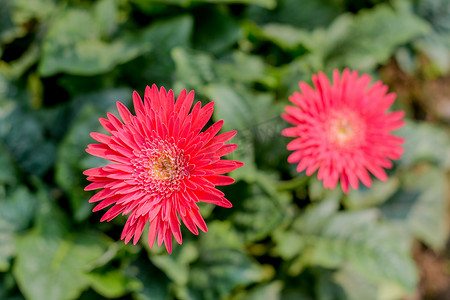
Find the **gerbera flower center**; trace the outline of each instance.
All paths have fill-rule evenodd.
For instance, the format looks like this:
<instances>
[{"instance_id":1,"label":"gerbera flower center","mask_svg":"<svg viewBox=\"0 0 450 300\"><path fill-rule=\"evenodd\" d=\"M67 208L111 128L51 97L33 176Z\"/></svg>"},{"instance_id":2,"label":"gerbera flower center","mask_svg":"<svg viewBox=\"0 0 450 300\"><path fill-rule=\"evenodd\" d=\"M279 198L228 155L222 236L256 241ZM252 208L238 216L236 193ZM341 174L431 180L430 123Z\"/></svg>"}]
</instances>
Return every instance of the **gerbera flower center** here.
<instances>
[{"instance_id":1,"label":"gerbera flower center","mask_svg":"<svg viewBox=\"0 0 450 300\"><path fill-rule=\"evenodd\" d=\"M327 136L330 142L335 146L339 148L346 148L350 146L353 147L358 146L362 140L365 134L365 128L364 123L361 119L355 112L351 111L338 111L331 114L326 124L326 128Z\"/></svg>"},{"instance_id":2,"label":"gerbera flower center","mask_svg":"<svg viewBox=\"0 0 450 300\"><path fill-rule=\"evenodd\" d=\"M138 182L141 188L151 193L158 192L158 193L169 194L180 189L180 182L189 176L189 172L187 170L188 163L184 156L184 152L175 145L165 141L156 140L158 141L147 142L143 145L145 146L135 153L136 157L132 162L135 168L134 172L134 176Z\"/></svg>"}]
</instances>

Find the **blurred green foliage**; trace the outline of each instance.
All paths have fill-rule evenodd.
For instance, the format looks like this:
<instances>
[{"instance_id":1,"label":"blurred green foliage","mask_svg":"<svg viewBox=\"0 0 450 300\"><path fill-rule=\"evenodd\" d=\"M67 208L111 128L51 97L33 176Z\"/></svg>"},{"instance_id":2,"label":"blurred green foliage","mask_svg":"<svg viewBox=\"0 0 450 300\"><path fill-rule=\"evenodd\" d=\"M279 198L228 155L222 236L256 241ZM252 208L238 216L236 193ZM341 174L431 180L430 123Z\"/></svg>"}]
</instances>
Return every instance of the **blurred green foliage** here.
<instances>
[{"instance_id":1,"label":"blurred green foliage","mask_svg":"<svg viewBox=\"0 0 450 300\"><path fill-rule=\"evenodd\" d=\"M271 299L402 299L417 292L419 281L418 267L412 256L413 241L419 241L435 251L442 251L448 238L448 202L446 173L450 168L450 138L444 121L417 121L415 110L407 100L399 98L396 106L409 112L407 125L396 133L406 138L404 157L394 164L387 182L376 181L371 189L363 187L346 195L338 191L325 190L316 178L297 173L287 162L286 139L279 134L286 125L278 116L300 80L309 81L312 74L321 70L328 74L335 68L351 67L380 79L380 70L394 61L403 73L426 80L441 78L450 75L450 2L445 0L358 0L153 0L1 0L0 9L0 299L60 300L65 299L228 299L232 300ZM235 141L240 147L229 158L244 161L246 166L231 173L238 182L223 189L234 206L230 209L200 205L210 230L195 237L184 229L183 246L176 245L172 255L157 247L149 249L145 233L138 246L125 245L119 239L125 217L99 224L100 214L92 214L83 169L105 165L103 160L87 155L83 149L92 141L88 133L101 130L98 118L115 111L116 100L129 105L133 89L141 92L152 83L179 91L195 89L198 101L216 101L213 120L225 119L224 130L239 130Z\"/></svg>"}]
</instances>

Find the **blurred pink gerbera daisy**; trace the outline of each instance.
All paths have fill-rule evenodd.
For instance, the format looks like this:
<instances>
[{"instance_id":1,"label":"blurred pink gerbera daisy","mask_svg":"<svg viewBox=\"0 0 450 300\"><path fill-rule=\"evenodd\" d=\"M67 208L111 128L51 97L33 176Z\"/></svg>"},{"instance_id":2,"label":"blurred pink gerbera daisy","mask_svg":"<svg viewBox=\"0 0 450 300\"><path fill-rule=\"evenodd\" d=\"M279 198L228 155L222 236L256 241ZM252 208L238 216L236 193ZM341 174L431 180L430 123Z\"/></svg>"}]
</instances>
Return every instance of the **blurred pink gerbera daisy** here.
<instances>
[{"instance_id":1,"label":"blurred pink gerbera daisy","mask_svg":"<svg viewBox=\"0 0 450 300\"><path fill-rule=\"evenodd\" d=\"M383 168L391 168L393 164L390 159L399 159L404 151L400 146L404 141L401 137L393 136L390 132L401 127L405 123L401 119L404 115L404 111L399 111L388 113L387 109L391 106L397 96L393 93L387 94L388 87L379 81L369 87L371 77L364 73L360 78L356 71L351 72L346 68L341 75L336 69L333 74L333 86L322 72L312 77L315 89L303 82L299 84L301 93L296 92L288 99L296 106L286 106L286 113L282 114L283 119L295 126L283 130L282 135L296 138L287 145L288 150L294 151L288 158L288 163L298 163L297 171L300 172L306 169L306 175L310 175L318 169L318 179L322 180L325 188L334 188L339 179L344 193L348 192L350 186L354 189L358 188L359 180L367 186L371 186L372 181L368 171L381 180L387 180L387 175Z\"/></svg>"},{"instance_id":2,"label":"blurred pink gerbera daisy","mask_svg":"<svg viewBox=\"0 0 450 300\"><path fill-rule=\"evenodd\" d=\"M224 121L217 121L205 131L201 132L213 113L213 101L202 107L198 101L189 114L194 98L194 92L187 93L184 89L175 101L173 91L168 92L162 87L160 92L154 84L151 88L146 86L144 104L136 91L133 95L133 99L136 116L132 115L122 103L117 102L117 107L123 123L113 114L107 113L108 119L100 118L100 123L112 136L94 132L90 135L101 144L89 144L86 152L113 162L104 167L89 169L84 172L92 182L84 190L102 189L91 198L90 202L102 201L92 211L98 211L108 206L113 205L104 215L100 221L109 221L120 214L129 215L121 237L127 244L132 238L135 245L142 234L144 226L149 222L149 243L152 248L157 235L159 247L164 242L168 252L172 251L172 233L178 243L182 243L179 216L191 232L198 234L197 227L206 232L207 228L196 203L200 201L211 203L227 208L233 206L215 186L232 184L234 180L227 176L221 175L242 166L242 162L220 159L237 148L237 144L225 144L237 133L233 131L217 135Z\"/></svg>"}]
</instances>

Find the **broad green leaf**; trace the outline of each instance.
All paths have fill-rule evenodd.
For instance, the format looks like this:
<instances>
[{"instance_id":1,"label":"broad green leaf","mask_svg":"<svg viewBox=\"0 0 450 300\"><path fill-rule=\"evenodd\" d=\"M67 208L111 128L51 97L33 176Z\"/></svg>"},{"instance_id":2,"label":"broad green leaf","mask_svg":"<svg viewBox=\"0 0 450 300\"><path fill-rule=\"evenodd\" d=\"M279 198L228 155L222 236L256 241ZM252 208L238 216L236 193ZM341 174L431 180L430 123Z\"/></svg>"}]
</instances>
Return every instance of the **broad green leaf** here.
<instances>
[{"instance_id":1,"label":"broad green leaf","mask_svg":"<svg viewBox=\"0 0 450 300\"><path fill-rule=\"evenodd\" d=\"M213 68L213 57L206 53L192 50L188 50L178 47L172 50L171 54L174 61L175 62L177 79L175 86L176 90L186 89L195 91L197 95L202 93L205 85L217 79L216 71Z\"/></svg>"},{"instance_id":2,"label":"broad green leaf","mask_svg":"<svg viewBox=\"0 0 450 300\"><path fill-rule=\"evenodd\" d=\"M123 296L131 291L142 289L142 285L139 281L131 279L119 270L115 270L105 273L99 273L93 272L86 275L89 281L91 286L95 291L104 296L110 298L117 298Z\"/></svg>"},{"instance_id":3,"label":"broad green leaf","mask_svg":"<svg viewBox=\"0 0 450 300\"><path fill-rule=\"evenodd\" d=\"M400 160L401 164L407 167L411 167L423 161L427 161L436 164L437 166L449 168L450 164L450 137L446 131L436 126L427 123L423 123L408 121L402 128L396 131L396 134L405 138L405 143L403 146L405 151Z\"/></svg>"},{"instance_id":4,"label":"broad green leaf","mask_svg":"<svg viewBox=\"0 0 450 300\"><path fill-rule=\"evenodd\" d=\"M388 178L387 182L374 179L372 187L366 187L361 183L357 190L351 190L344 199L344 204L347 208L352 209L359 209L373 207L381 204L387 201L398 189L400 185L400 181L398 176L393 175Z\"/></svg>"},{"instance_id":5,"label":"broad green leaf","mask_svg":"<svg viewBox=\"0 0 450 300\"><path fill-rule=\"evenodd\" d=\"M140 39L144 41L148 41L155 45L151 50L146 52L141 56L135 60L127 64L123 65L122 72L127 74L126 80L131 82L137 86L142 86L143 83L150 85L154 83L165 86L167 89L171 88L178 92L174 86L173 81L175 70L174 62L171 56L171 51L177 47L191 47L191 42L193 31L193 18L189 15L184 14L169 18L161 18L143 29L140 34ZM142 88L144 92L145 85Z\"/></svg>"},{"instance_id":6,"label":"broad green leaf","mask_svg":"<svg viewBox=\"0 0 450 300\"><path fill-rule=\"evenodd\" d=\"M100 0L95 4L93 12L93 16L95 21L98 25L99 31L101 36L105 37L109 37L117 29L118 25L118 0Z\"/></svg>"},{"instance_id":7,"label":"broad green leaf","mask_svg":"<svg viewBox=\"0 0 450 300\"><path fill-rule=\"evenodd\" d=\"M4 184L12 184L16 183L17 179L17 176L14 164L12 158L12 157L7 148L0 142L0 186Z\"/></svg>"},{"instance_id":8,"label":"broad green leaf","mask_svg":"<svg viewBox=\"0 0 450 300\"><path fill-rule=\"evenodd\" d=\"M86 275L95 265L107 249L109 242L104 236L93 232L80 232L79 234L68 236L60 236L42 235L38 230L34 230L19 239L17 245L17 256L13 268L13 272L18 282L20 289L27 298L31 300L46 299L50 300L73 299L78 297L84 289L88 287L89 281Z\"/></svg>"},{"instance_id":9,"label":"broad green leaf","mask_svg":"<svg viewBox=\"0 0 450 300\"><path fill-rule=\"evenodd\" d=\"M212 3L217 4L221 3L226 4L230 4L239 3L249 5L254 4L252 5L257 5L270 9L275 7L276 5L276 0L154 0L154 2L157 2L167 4L177 5L184 6L189 6L192 2L193 4L198 3Z\"/></svg>"},{"instance_id":10,"label":"broad green leaf","mask_svg":"<svg viewBox=\"0 0 450 300\"><path fill-rule=\"evenodd\" d=\"M251 6L248 10L248 17L259 24L266 24L270 22L273 22L285 24L290 24L298 28L313 29L313 28L326 26L336 17L343 12L343 6L340 1L328 0L302 0L300 3L296 0L278 0L277 5L274 9L268 10L261 7Z\"/></svg>"},{"instance_id":11,"label":"broad green leaf","mask_svg":"<svg viewBox=\"0 0 450 300\"><path fill-rule=\"evenodd\" d=\"M127 89L118 89L116 90L107 90L103 92L84 95L76 98L70 107L70 110L76 118L71 125L63 140L60 142L56 159L55 172L55 182L69 195L71 206L74 212L74 218L79 221L84 220L89 214L92 207L88 202L90 194L84 191L84 188L88 183L82 173L85 169L104 166L109 162L103 159L92 156L85 152L87 145L97 142L90 137L89 132L102 131L101 126L98 119L105 116L108 111L118 116L114 103L119 100L127 105L131 97L131 92Z\"/></svg>"},{"instance_id":12,"label":"broad green leaf","mask_svg":"<svg viewBox=\"0 0 450 300\"><path fill-rule=\"evenodd\" d=\"M14 10L14 0L4 0L0 2L0 39L1 43L9 43L13 41L16 37L20 37L26 34L25 28L15 25L12 14ZM3 46L0 50L0 56L3 51Z\"/></svg>"},{"instance_id":13,"label":"broad green leaf","mask_svg":"<svg viewBox=\"0 0 450 300\"><path fill-rule=\"evenodd\" d=\"M233 300L257 300L264 299L277 300L281 299L281 291L283 287L283 282L279 281L274 281L267 284L258 285L254 288L248 291L244 291L231 298Z\"/></svg>"},{"instance_id":14,"label":"broad green leaf","mask_svg":"<svg viewBox=\"0 0 450 300\"><path fill-rule=\"evenodd\" d=\"M262 107L267 108L270 100L270 98L261 98L257 99L242 89L238 90L231 88L227 85L223 84L213 84L208 87L208 95L215 103L214 120L220 120L222 119L227 121L224 125L224 130L234 130L243 131L250 128L258 123L259 116L255 110ZM261 100L261 103L256 104L253 100Z\"/></svg>"},{"instance_id":15,"label":"broad green leaf","mask_svg":"<svg viewBox=\"0 0 450 300\"><path fill-rule=\"evenodd\" d=\"M193 243L187 243L185 242L180 246L175 245L172 255L165 253L158 255L150 255L149 257L153 264L161 270L174 282L178 285L182 286L186 285L189 280L189 273L190 269L189 265L197 259L199 254ZM148 241L144 239L143 243L146 247L148 245ZM155 253L155 250L151 251Z\"/></svg>"},{"instance_id":16,"label":"broad green leaf","mask_svg":"<svg viewBox=\"0 0 450 300\"><path fill-rule=\"evenodd\" d=\"M284 102L285 105L289 103L287 101L289 96L293 94L295 91L299 91L299 82L302 81L310 83L312 74L316 73L324 69L324 64L322 59L317 52L301 56L295 59L291 62L282 66L277 69L278 76L280 81L280 87L279 87L281 99L285 99Z\"/></svg>"},{"instance_id":17,"label":"broad green leaf","mask_svg":"<svg viewBox=\"0 0 450 300\"><path fill-rule=\"evenodd\" d=\"M36 206L36 201L35 196L24 186L20 185L10 193L4 193L3 190L0 194L0 220L3 230L7 228L15 232L26 229L34 215L34 211Z\"/></svg>"},{"instance_id":18,"label":"broad green leaf","mask_svg":"<svg viewBox=\"0 0 450 300\"><path fill-rule=\"evenodd\" d=\"M14 190L4 189L0 188L0 272L9 270L10 266L10 259L15 256L17 249L15 242L15 238L18 233L28 227L34 215L34 211L36 206L36 200L35 195L30 192L25 186L19 185Z\"/></svg>"},{"instance_id":19,"label":"broad green leaf","mask_svg":"<svg viewBox=\"0 0 450 300\"><path fill-rule=\"evenodd\" d=\"M56 150L54 144L46 139L43 126L35 114L25 111L17 107L0 119L0 135L9 151L13 155L15 160L23 171L40 176L44 174L53 165Z\"/></svg>"},{"instance_id":20,"label":"broad green leaf","mask_svg":"<svg viewBox=\"0 0 450 300\"><path fill-rule=\"evenodd\" d=\"M356 15L342 15L333 22L325 33L318 31L314 33L317 39L316 48L312 49L317 53L323 53L326 64L328 68L342 67L346 66L364 71L372 70L377 64L384 63L392 56L397 47L407 43L411 41L415 38L428 32L430 28L427 23L420 18L412 14L405 12L397 12L385 5L379 5L371 9L361 11Z\"/></svg>"},{"instance_id":21,"label":"broad green leaf","mask_svg":"<svg viewBox=\"0 0 450 300\"><path fill-rule=\"evenodd\" d=\"M23 26L26 26L26 24L34 19L35 20L43 21L49 18L54 11L56 6L54 0L15 0L14 3L12 15L15 24Z\"/></svg>"},{"instance_id":22,"label":"broad green leaf","mask_svg":"<svg viewBox=\"0 0 450 300\"><path fill-rule=\"evenodd\" d=\"M314 48L314 45L310 45L313 41L310 32L303 29L296 28L290 25L284 24L270 23L262 27L260 33L262 37L271 41L282 48L286 50L295 50L302 46L308 49Z\"/></svg>"},{"instance_id":23,"label":"broad green leaf","mask_svg":"<svg viewBox=\"0 0 450 300\"><path fill-rule=\"evenodd\" d=\"M379 300L379 291L376 284L369 281L363 276L359 273L355 271L352 267L348 265L344 265L341 269L336 272L333 276L335 280L344 290L348 300L358 300L362 299L371 300Z\"/></svg>"},{"instance_id":24,"label":"broad green leaf","mask_svg":"<svg viewBox=\"0 0 450 300\"><path fill-rule=\"evenodd\" d=\"M225 84L211 84L206 87L206 93L211 100L215 102L215 109L213 117L215 121L222 120L226 120L223 127L223 131L233 130L237 130L238 134L231 142L238 144L238 149L229 155L230 159L238 160L244 162L246 167L235 170L232 174L236 180L243 179L255 181L255 177L257 158L277 165L281 158L279 157L285 153L278 151L270 151L272 147L280 147L282 138L280 134L282 128L279 116L280 106L270 106L273 102L273 96L268 93L253 93L240 86L231 87ZM275 157L271 156L275 153Z\"/></svg>"},{"instance_id":25,"label":"broad green leaf","mask_svg":"<svg viewBox=\"0 0 450 300\"><path fill-rule=\"evenodd\" d=\"M315 219L309 215L317 214L317 210L327 204L325 202L307 211L299 221L295 222L293 231L279 232L274 236L277 246L277 250L283 258L290 259L296 251L294 260L290 266L290 272L296 274L306 266L319 266L327 268L339 268L348 263L363 276L372 282L379 283L386 281L390 281L408 293L413 293L417 280L417 271L409 252L410 240L400 231L395 227L377 220L376 211L371 210L356 212L344 212L336 213L327 218L325 222L320 222L322 226L319 232L310 232L308 225L304 220ZM288 245L294 238L297 242L289 247Z\"/></svg>"},{"instance_id":26,"label":"broad green leaf","mask_svg":"<svg viewBox=\"0 0 450 300\"><path fill-rule=\"evenodd\" d=\"M258 83L270 88L276 87L278 83L274 69L269 67L264 61L262 57L260 56L250 54L240 51L234 51L231 55L231 62L220 62L215 63L218 79L221 80L232 81L241 84L251 85L255 83Z\"/></svg>"},{"instance_id":27,"label":"broad green leaf","mask_svg":"<svg viewBox=\"0 0 450 300\"><path fill-rule=\"evenodd\" d=\"M242 249L242 245L237 236L233 231L229 222L216 222L208 223L208 233L201 235L198 243L199 251L199 261L191 266L189 274L189 280L186 292L187 299L219 299L229 296L233 289L239 286L244 287L250 284L258 282L264 279L267 275L262 267L248 256ZM182 295L184 294L183 289L180 289Z\"/></svg>"},{"instance_id":28,"label":"broad green leaf","mask_svg":"<svg viewBox=\"0 0 450 300\"><path fill-rule=\"evenodd\" d=\"M289 205L290 199L289 193L278 192L275 188L277 181L274 177L260 171L256 173L256 180L255 184L250 185L250 195L239 201L235 206L236 212L232 215L230 219L239 234L242 234L244 239L247 243L262 239L269 235L275 228L292 216Z\"/></svg>"},{"instance_id":29,"label":"broad green leaf","mask_svg":"<svg viewBox=\"0 0 450 300\"><path fill-rule=\"evenodd\" d=\"M171 283L167 277L162 271L157 269L149 260L148 258L144 258L142 257L135 261L129 266L128 271L130 275L141 283L141 289L134 292L137 300L169 300L169 284Z\"/></svg>"},{"instance_id":30,"label":"broad green leaf","mask_svg":"<svg viewBox=\"0 0 450 300\"><path fill-rule=\"evenodd\" d=\"M98 121L101 114L93 105L86 105L61 143L59 147L56 161L55 180L62 189L70 195L70 202L75 215L75 219L81 220L87 217L91 209L88 202L89 194L84 191L84 186L88 183L82 174L83 170L79 162L89 155L85 151L86 146L90 143L95 143L88 133L95 131L100 127ZM106 161L97 167L106 165Z\"/></svg>"},{"instance_id":31,"label":"broad green leaf","mask_svg":"<svg viewBox=\"0 0 450 300\"><path fill-rule=\"evenodd\" d=\"M342 287L334 280L333 276L333 272L329 270L317 268L313 268L311 271L315 276L316 280L315 289L315 299L321 300L342 299L347 299L347 296L344 291Z\"/></svg>"},{"instance_id":32,"label":"broad green leaf","mask_svg":"<svg viewBox=\"0 0 450 300\"><path fill-rule=\"evenodd\" d=\"M351 300L367 299L368 300L395 300L402 299L411 295L411 293L408 294L397 286L389 282L383 282L379 284L375 284L369 281L353 268L349 265L345 265L344 267L333 274L334 281L339 284L345 292L346 296L346 299Z\"/></svg>"},{"instance_id":33,"label":"broad green leaf","mask_svg":"<svg viewBox=\"0 0 450 300\"><path fill-rule=\"evenodd\" d=\"M414 44L417 49L425 54L430 60L430 62L424 66L424 73L429 78L435 78L447 75L450 73L450 23L449 19L450 13L450 6L447 0L421 0L414 4L416 13L430 23L433 29L432 33L428 34L417 40Z\"/></svg>"},{"instance_id":34,"label":"broad green leaf","mask_svg":"<svg viewBox=\"0 0 450 300\"><path fill-rule=\"evenodd\" d=\"M445 176L445 171L433 167L425 167L414 170L414 169L404 176L403 184L398 192L392 196L390 200L382 205L380 209L383 215L392 220L397 221L408 229L418 238L437 251L442 250L445 246L449 232L448 225L446 186L447 182Z\"/></svg>"},{"instance_id":35,"label":"broad green leaf","mask_svg":"<svg viewBox=\"0 0 450 300\"><path fill-rule=\"evenodd\" d=\"M242 35L242 31L241 28L229 12L229 9L224 7L210 6L206 6L197 12L199 18L196 18L196 24L197 29L195 34L193 37L195 48L212 53L222 53L228 49L240 39ZM214 27L214 31L210 29Z\"/></svg>"},{"instance_id":36,"label":"broad green leaf","mask_svg":"<svg viewBox=\"0 0 450 300\"><path fill-rule=\"evenodd\" d=\"M107 24L97 23L93 16L93 12L83 9L70 8L65 10L56 17L53 21L49 29L43 42L42 51L42 59L39 66L39 71L42 76L49 76L57 73L64 72L71 74L86 75L92 75L107 72L113 68L118 64L124 63L136 57L150 49L150 42L142 36L127 34L108 42L101 40L101 32Z\"/></svg>"}]
</instances>

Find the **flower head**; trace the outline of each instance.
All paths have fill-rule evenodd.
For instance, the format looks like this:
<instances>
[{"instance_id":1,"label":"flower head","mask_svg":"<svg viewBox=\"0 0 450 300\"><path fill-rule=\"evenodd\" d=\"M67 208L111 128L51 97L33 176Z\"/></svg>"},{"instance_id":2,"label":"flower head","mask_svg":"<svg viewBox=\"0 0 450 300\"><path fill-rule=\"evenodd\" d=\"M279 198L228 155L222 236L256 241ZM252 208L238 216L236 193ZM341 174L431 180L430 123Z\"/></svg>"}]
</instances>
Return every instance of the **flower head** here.
<instances>
[{"instance_id":1,"label":"flower head","mask_svg":"<svg viewBox=\"0 0 450 300\"><path fill-rule=\"evenodd\" d=\"M404 150L400 146L404 141L402 137L393 136L390 132L401 127L405 123L401 119L404 115L404 111L386 112L397 96L393 93L387 93L388 87L379 81L370 86L371 77L366 74L359 76L356 71L351 72L346 68L341 75L338 71L334 69L332 86L324 74L313 75L312 79L315 89L301 81L299 85L301 93L296 92L288 99L296 106L286 106L286 113L282 114L283 119L295 126L283 130L282 135L296 138L287 145L287 149L294 152L288 157L288 162L298 164L296 171L300 172L306 169L306 174L310 175L318 169L318 179L323 181L324 186L328 188L334 188L339 180L344 192L348 192L350 186L356 190L360 181L367 186L371 186L372 181L368 171L381 180L387 180L387 174L383 168L391 168L393 164L391 160L400 158Z\"/></svg>"},{"instance_id":2,"label":"flower head","mask_svg":"<svg viewBox=\"0 0 450 300\"><path fill-rule=\"evenodd\" d=\"M166 91L162 86L160 90L154 85L145 89L144 103L136 91L133 95L134 108L137 115L132 115L122 103L117 102L117 106L122 122L114 114L107 113L107 119L101 118L100 123L111 135L92 132L91 136L101 144L88 144L87 153L112 161L105 167L89 169L84 172L92 182L84 190L103 189L90 198L90 202L100 202L92 211L97 211L112 205L100 221L109 221L120 214L129 215L122 233L122 238L127 244L132 238L135 245L142 234L144 226L149 222L149 242L151 248L157 236L159 247L164 242L169 254L172 249L172 234L178 243L182 243L180 219L192 233L198 234L197 227L206 232L207 228L196 203L202 201L229 208L233 205L225 198L224 193L215 188L216 185L228 185L234 182L232 178L221 175L244 165L240 162L220 159L237 148L237 144L224 144L236 135L236 130L217 135L224 121L218 121L202 132L213 112L213 101L202 107L198 101L191 110L194 97L193 91L188 94L183 89L176 101L172 90Z\"/></svg>"}]
</instances>

